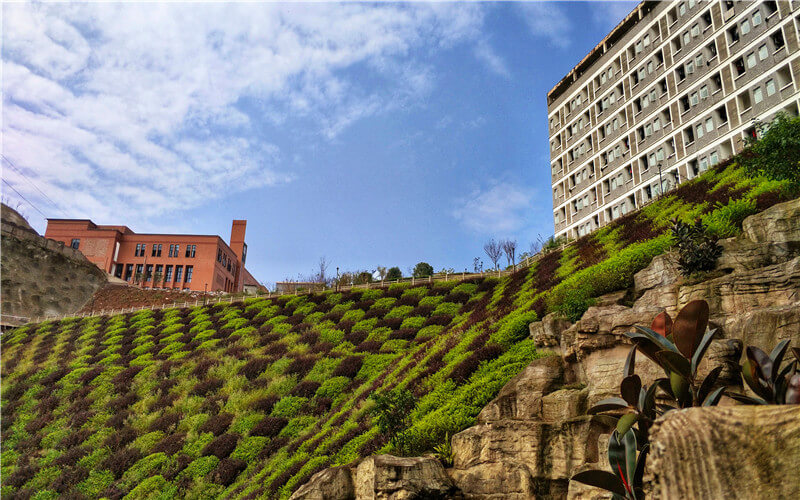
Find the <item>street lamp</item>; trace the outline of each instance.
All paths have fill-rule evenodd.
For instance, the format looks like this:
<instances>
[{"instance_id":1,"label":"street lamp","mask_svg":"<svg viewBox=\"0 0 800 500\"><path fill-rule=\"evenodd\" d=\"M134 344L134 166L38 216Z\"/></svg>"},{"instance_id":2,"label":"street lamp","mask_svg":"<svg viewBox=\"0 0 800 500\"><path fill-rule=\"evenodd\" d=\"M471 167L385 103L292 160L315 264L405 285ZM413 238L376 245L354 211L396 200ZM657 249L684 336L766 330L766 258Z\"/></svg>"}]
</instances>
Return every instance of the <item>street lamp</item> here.
<instances>
[{"instance_id":1,"label":"street lamp","mask_svg":"<svg viewBox=\"0 0 800 500\"><path fill-rule=\"evenodd\" d=\"M336 282L336 291L338 291L339 281L339 268L337 265L336 269L336 273L337 277Z\"/></svg>"},{"instance_id":2,"label":"street lamp","mask_svg":"<svg viewBox=\"0 0 800 500\"><path fill-rule=\"evenodd\" d=\"M207 295L207 283L205 283L204 286L204 300L203 304L204 306L206 305Z\"/></svg>"}]
</instances>

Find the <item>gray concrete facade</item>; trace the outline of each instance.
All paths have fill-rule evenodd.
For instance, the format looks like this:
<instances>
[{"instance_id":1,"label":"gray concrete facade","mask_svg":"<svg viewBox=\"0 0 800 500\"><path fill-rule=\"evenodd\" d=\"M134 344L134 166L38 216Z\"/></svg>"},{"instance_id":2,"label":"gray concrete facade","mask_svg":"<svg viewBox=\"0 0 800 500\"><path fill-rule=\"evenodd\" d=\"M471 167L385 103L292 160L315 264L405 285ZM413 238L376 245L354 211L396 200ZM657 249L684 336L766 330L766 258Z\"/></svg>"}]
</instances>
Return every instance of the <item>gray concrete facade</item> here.
<instances>
[{"instance_id":1,"label":"gray concrete facade","mask_svg":"<svg viewBox=\"0 0 800 500\"><path fill-rule=\"evenodd\" d=\"M766 121L781 111L797 116L800 103L800 0L758 1L685 0L673 2L641 2L617 27L548 93L548 108L555 236L580 237L635 209L639 208L675 186L702 173L711 166L741 151L757 120Z\"/></svg>"}]
</instances>

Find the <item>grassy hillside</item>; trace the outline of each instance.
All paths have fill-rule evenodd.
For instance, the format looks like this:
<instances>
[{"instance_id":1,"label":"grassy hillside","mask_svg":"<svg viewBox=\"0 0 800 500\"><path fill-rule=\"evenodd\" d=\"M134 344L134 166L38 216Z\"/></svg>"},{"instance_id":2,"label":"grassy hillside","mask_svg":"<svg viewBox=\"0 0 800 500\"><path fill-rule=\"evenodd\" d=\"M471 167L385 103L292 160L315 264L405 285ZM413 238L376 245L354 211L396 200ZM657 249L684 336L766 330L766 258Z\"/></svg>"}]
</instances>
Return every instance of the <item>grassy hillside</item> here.
<instances>
[{"instance_id":1,"label":"grassy hillside","mask_svg":"<svg viewBox=\"0 0 800 500\"><path fill-rule=\"evenodd\" d=\"M478 412L510 378L539 355L527 338L527 324L550 310L578 317L597 295L631 286L633 274L671 245L667 227L670 217L703 218L721 234L734 234L743 214L763 209L784 197L781 183L745 179L737 169L729 167L710 172L644 209L566 247L547 254L531 267L504 278L419 286L395 285L385 289L249 300L239 304L143 312L110 317L77 319L29 325L2 337L2 496L152 498L192 497L285 498L315 472L332 465L347 464L390 447L372 423L370 394L398 387L409 388L417 398L407 453L423 453L473 423Z\"/></svg>"}]
</instances>

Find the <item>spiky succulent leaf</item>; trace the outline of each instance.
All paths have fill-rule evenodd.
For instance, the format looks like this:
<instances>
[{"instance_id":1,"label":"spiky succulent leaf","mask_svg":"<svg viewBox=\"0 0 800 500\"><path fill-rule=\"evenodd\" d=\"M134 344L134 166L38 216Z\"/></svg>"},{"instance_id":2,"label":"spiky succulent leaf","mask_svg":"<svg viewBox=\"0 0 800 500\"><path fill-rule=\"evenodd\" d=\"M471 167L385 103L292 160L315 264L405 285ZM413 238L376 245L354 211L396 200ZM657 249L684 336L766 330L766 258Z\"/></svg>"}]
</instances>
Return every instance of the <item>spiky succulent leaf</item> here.
<instances>
[{"instance_id":1,"label":"spiky succulent leaf","mask_svg":"<svg viewBox=\"0 0 800 500\"><path fill-rule=\"evenodd\" d=\"M708 303L703 300L696 300L690 302L684 306L678 314L673 326L673 338L678 349L686 358L691 359L694 353L699 345L708 325L709 311Z\"/></svg>"}]
</instances>

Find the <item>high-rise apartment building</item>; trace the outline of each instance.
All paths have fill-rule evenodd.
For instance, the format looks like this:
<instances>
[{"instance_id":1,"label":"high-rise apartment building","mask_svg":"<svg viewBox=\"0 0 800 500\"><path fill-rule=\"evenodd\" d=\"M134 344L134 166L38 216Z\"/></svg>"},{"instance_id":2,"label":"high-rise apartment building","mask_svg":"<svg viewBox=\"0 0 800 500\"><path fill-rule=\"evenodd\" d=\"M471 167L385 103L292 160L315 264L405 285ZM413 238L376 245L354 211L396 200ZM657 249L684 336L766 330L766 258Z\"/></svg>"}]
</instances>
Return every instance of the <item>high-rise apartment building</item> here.
<instances>
[{"instance_id":1,"label":"high-rise apartment building","mask_svg":"<svg viewBox=\"0 0 800 500\"><path fill-rule=\"evenodd\" d=\"M780 111L798 115L800 64L800 1L687 1L642 2L548 93L548 106L555 232L556 236L579 237L649 202L660 194L742 150L746 137L756 134L755 121L767 121Z\"/></svg>"}]
</instances>

